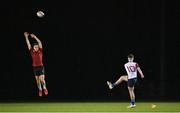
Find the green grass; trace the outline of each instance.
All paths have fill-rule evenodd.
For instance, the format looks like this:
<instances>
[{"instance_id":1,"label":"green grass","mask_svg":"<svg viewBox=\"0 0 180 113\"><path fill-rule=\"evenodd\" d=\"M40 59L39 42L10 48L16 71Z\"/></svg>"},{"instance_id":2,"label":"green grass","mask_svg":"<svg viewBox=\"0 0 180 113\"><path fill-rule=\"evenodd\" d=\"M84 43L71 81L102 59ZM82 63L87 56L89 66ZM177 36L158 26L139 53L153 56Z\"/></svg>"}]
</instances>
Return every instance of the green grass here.
<instances>
[{"instance_id":1,"label":"green grass","mask_svg":"<svg viewBox=\"0 0 180 113\"><path fill-rule=\"evenodd\" d=\"M144 102L136 103L136 107L134 108L128 109L125 107L129 105L129 103L127 102L86 102L76 102L78 103L72 102L73 103L67 102L66 103L60 102L49 102L41 103L36 102L32 103L0 103L0 112L180 112L180 102ZM155 108L151 108L151 105L154 104L157 106Z\"/></svg>"}]
</instances>

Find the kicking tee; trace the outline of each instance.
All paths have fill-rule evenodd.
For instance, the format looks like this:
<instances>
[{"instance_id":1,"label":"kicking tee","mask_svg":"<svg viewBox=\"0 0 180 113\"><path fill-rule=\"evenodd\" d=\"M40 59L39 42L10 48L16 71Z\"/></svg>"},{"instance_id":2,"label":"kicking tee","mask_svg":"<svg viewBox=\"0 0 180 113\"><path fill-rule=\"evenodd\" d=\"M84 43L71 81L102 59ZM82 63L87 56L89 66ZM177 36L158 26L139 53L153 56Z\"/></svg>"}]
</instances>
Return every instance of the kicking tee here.
<instances>
[{"instance_id":1,"label":"kicking tee","mask_svg":"<svg viewBox=\"0 0 180 113\"><path fill-rule=\"evenodd\" d=\"M139 67L137 63L133 62L129 62L124 65L124 66L126 70L128 76L128 80L129 79L137 78L137 68Z\"/></svg>"},{"instance_id":2,"label":"kicking tee","mask_svg":"<svg viewBox=\"0 0 180 113\"><path fill-rule=\"evenodd\" d=\"M40 49L37 51L36 51L32 48L31 47L30 52L32 59L32 66L35 67L39 66L43 66L42 58L43 54L42 52L42 48L38 48Z\"/></svg>"}]
</instances>

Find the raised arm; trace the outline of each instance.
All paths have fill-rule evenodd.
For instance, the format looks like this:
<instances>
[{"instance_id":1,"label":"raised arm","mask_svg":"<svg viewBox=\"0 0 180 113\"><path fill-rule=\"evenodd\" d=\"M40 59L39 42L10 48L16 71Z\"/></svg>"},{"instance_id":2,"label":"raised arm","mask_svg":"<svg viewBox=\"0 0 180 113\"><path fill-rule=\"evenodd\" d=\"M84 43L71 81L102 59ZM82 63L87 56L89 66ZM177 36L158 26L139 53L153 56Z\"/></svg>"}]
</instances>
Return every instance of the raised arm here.
<instances>
[{"instance_id":1,"label":"raised arm","mask_svg":"<svg viewBox=\"0 0 180 113\"><path fill-rule=\"evenodd\" d=\"M34 34L30 34L30 36L36 40L38 42L39 48L42 48L42 44L38 37L37 38Z\"/></svg>"},{"instance_id":2,"label":"raised arm","mask_svg":"<svg viewBox=\"0 0 180 113\"><path fill-rule=\"evenodd\" d=\"M29 50L31 49L31 45L28 38L29 34L28 32L24 32L25 39Z\"/></svg>"},{"instance_id":3,"label":"raised arm","mask_svg":"<svg viewBox=\"0 0 180 113\"><path fill-rule=\"evenodd\" d=\"M141 69L139 68L141 67L137 67L137 69L141 76L141 78L144 78L144 75Z\"/></svg>"}]
</instances>

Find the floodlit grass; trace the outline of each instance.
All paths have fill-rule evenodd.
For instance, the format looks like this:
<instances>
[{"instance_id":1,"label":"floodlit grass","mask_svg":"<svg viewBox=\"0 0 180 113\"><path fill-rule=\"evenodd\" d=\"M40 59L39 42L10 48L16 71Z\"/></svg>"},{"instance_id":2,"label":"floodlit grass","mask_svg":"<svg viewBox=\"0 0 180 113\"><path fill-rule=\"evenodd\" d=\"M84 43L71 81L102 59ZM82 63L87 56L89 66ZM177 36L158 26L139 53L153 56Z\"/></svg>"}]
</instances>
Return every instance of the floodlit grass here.
<instances>
[{"instance_id":1,"label":"floodlit grass","mask_svg":"<svg viewBox=\"0 0 180 113\"><path fill-rule=\"evenodd\" d=\"M134 108L125 108L130 104L127 102L76 102L58 102L47 102L43 103L36 102L32 103L0 103L0 112L180 112L180 102L144 102L136 103L136 107ZM157 107L153 108L152 107L153 103Z\"/></svg>"}]
</instances>

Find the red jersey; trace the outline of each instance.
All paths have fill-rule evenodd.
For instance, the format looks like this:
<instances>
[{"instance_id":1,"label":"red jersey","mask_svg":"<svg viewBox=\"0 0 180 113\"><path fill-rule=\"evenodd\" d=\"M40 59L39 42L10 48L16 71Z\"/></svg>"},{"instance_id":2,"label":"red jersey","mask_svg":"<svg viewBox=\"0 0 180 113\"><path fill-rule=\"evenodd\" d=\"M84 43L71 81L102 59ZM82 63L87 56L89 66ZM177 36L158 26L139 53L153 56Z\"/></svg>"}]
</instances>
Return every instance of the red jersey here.
<instances>
[{"instance_id":1,"label":"red jersey","mask_svg":"<svg viewBox=\"0 0 180 113\"><path fill-rule=\"evenodd\" d=\"M32 48L31 47L30 52L32 59L32 66L34 67L39 66L43 66L42 58L43 54L42 52L42 48L38 48L40 49L37 51L36 51Z\"/></svg>"}]
</instances>

